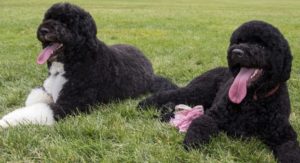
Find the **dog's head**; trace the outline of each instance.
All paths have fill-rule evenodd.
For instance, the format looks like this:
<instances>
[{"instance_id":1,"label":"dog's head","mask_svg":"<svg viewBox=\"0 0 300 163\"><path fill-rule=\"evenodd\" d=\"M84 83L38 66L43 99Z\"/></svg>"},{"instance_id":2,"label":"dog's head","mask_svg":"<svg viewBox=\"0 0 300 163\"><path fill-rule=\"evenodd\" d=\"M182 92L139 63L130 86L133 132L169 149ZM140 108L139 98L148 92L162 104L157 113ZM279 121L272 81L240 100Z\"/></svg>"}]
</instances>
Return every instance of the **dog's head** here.
<instances>
[{"instance_id":1,"label":"dog's head","mask_svg":"<svg viewBox=\"0 0 300 163\"><path fill-rule=\"evenodd\" d=\"M80 45L84 44L96 39L97 29L94 21L90 14L79 7L68 3L57 3L48 9L44 16L44 18L37 31L37 37L41 42L43 46L43 50L40 54L37 61L40 64L42 64L49 60L50 61L54 59L65 48L69 47L73 48L80 47Z\"/></svg>"},{"instance_id":2,"label":"dog's head","mask_svg":"<svg viewBox=\"0 0 300 163\"><path fill-rule=\"evenodd\" d=\"M251 21L243 24L233 32L230 41L227 58L229 67L235 79L230 88L229 95L230 100L235 103L240 103L245 97L249 91L258 91L263 94L273 89L280 84L288 80L290 76L292 57L289 46L287 41L277 28L263 21Z\"/></svg>"}]
</instances>

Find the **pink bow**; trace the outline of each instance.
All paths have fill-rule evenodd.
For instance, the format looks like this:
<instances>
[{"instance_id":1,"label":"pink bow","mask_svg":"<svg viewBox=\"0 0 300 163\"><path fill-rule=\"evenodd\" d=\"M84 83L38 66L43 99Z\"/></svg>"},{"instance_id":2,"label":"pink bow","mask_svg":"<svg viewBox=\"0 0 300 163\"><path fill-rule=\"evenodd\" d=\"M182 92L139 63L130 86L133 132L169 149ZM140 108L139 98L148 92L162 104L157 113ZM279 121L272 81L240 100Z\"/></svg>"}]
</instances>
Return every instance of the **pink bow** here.
<instances>
[{"instance_id":1,"label":"pink bow","mask_svg":"<svg viewBox=\"0 0 300 163\"><path fill-rule=\"evenodd\" d=\"M204 110L202 105L199 105L195 106L192 108L186 105L180 104L175 106L175 117L171 119L169 123L173 126L179 129L179 132L186 132L190 125L192 121L198 117L199 117L204 114Z\"/></svg>"}]
</instances>

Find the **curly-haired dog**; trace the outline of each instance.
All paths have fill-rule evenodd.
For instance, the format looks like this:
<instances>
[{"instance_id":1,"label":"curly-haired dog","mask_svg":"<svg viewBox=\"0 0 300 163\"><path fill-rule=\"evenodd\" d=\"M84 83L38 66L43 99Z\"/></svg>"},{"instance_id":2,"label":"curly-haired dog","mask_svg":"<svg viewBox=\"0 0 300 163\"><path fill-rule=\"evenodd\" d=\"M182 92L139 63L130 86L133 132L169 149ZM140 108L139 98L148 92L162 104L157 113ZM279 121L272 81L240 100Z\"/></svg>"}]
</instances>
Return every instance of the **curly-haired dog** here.
<instances>
[{"instance_id":1,"label":"curly-haired dog","mask_svg":"<svg viewBox=\"0 0 300 163\"><path fill-rule=\"evenodd\" d=\"M136 97L147 92L157 92L163 90L176 88L178 87L163 77L157 76L153 73L152 66L148 59L135 47L127 45L118 45L108 46L96 38L97 29L94 21L90 14L77 6L67 3L59 3L53 5L45 14L42 22L37 31L37 37L42 43L43 49L36 62L40 64L48 63L49 72L49 76L44 82L42 88L33 89L26 100L26 107L14 111L3 117L0 121L0 126L5 127L16 125L22 123L45 124L49 125L54 123L55 121L68 115L80 112L88 112L89 106L98 103L106 103L110 101Z\"/></svg>"},{"instance_id":2,"label":"curly-haired dog","mask_svg":"<svg viewBox=\"0 0 300 163\"><path fill-rule=\"evenodd\" d=\"M191 123L184 140L185 148L198 147L209 141L211 137L222 131L231 136L245 137L254 136L259 138L271 148L279 162L300 162L300 149L297 140L297 135L289 122L290 108L290 101L286 82L290 77L292 57L289 46L287 41L278 29L267 23L260 21L251 21L242 25L234 31L231 38L227 57L229 68L217 68L209 71L191 81L186 87L162 92L154 95L140 102L139 106L143 108L152 105L162 109L168 104L179 104L183 103L193 105L202 104L206 109L204 115L196 119Z\"/></svg>"}]
</instances>

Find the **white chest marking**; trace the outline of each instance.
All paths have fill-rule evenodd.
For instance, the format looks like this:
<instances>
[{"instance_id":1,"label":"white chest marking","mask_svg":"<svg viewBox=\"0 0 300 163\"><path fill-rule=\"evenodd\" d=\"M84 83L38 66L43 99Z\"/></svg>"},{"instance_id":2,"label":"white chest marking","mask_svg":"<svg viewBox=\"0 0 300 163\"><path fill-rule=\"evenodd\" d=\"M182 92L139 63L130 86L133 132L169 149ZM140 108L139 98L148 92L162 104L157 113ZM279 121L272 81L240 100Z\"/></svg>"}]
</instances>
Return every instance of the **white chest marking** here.
<instances>
[{"instance_id":1,"label":"white chest marking","mask_svg":"<svg viewBox=\"0 0 300 163\"><path fill-rule=\"evenodd\" d=\"M54 103L55 103L59 96L64 84L68 81L67 80L63 75L65 74L64 65L61 63L57 62L53 62L49 70L50 75L49 75L47 79L45 80L43 85L47 93L48 93L52 96Z\"/></svg>"}]
</instances>

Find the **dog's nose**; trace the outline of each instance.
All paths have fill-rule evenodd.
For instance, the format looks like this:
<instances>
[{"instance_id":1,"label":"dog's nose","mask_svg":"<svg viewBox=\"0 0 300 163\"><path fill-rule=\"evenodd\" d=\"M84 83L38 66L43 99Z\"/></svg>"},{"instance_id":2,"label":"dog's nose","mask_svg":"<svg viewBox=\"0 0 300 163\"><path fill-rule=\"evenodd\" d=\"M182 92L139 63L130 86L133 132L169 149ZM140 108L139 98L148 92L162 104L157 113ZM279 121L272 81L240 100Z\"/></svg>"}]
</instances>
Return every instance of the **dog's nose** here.
<instances>
[{"instance_id":1,"label":"dog's nose","mask_svg":"<svg viewBox=\"0 0 300 163\"><path fill-rule=\"evenodd\" d=\"M240 49L233 49L232 51L232 55L236 56L237 57L243 57L244 53L244 51Z\"/></svg>"},{"instance_id":2,"label":"dog's nose","mask_svg":"<svg viewBox=\"0 0 300 163\"><path fill-rule=\"evenodd\" d=\"M47 35L45 34L49 33L50 30L48 28L42 27L39 31L41 35Z\"/></svg>"}]
</instances>

